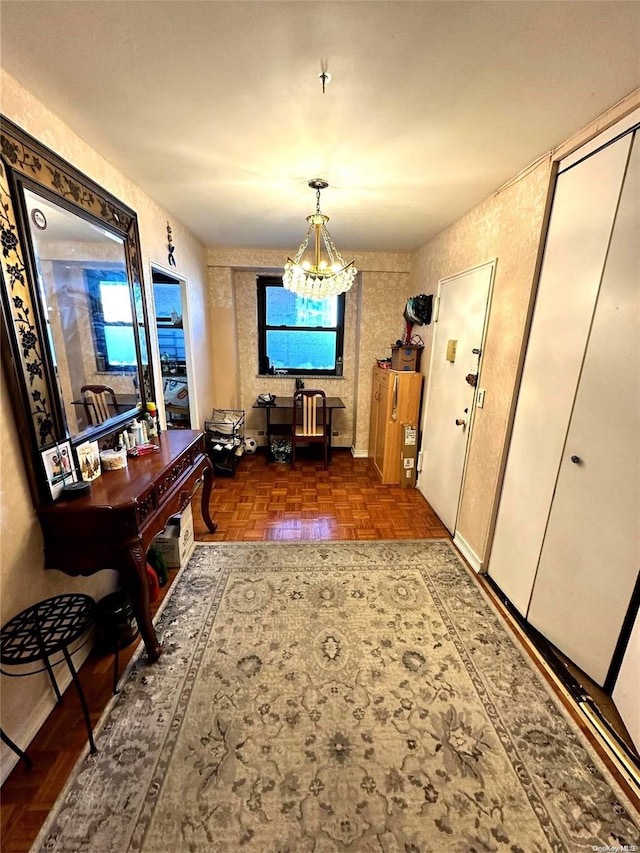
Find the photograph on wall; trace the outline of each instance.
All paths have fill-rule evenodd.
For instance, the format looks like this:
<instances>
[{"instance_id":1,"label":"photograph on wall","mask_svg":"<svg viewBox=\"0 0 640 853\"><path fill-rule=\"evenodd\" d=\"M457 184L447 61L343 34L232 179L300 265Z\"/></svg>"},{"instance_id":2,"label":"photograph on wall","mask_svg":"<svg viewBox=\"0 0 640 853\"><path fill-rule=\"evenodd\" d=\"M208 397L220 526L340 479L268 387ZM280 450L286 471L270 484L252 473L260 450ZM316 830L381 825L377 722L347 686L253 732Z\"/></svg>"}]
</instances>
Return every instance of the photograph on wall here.
<instances>
[{"instance_id":1,"label":"photograph on wall","mask_svg":"<svg viewBox=\"0 0 640 853\"><path fill-rule=\"evenodd\" d=\"M64 485L70 483L77 482L78 478L73 459L70 443L66 441L42 452L42 457L52 497L56 499L60 494Z\"/></svg>"},{"instance_id":2,"label":"photograph on wall","mask_svg":"<svg viewBox=\"0 0 640 853\"><path fill-rule=\"evenodd\" d=\"M79 445L76 449L81 478L85 481L90 481L94 480L101 475L101 467L99 453L99 446L97 440Z\"/></svg>"}]
</instances>

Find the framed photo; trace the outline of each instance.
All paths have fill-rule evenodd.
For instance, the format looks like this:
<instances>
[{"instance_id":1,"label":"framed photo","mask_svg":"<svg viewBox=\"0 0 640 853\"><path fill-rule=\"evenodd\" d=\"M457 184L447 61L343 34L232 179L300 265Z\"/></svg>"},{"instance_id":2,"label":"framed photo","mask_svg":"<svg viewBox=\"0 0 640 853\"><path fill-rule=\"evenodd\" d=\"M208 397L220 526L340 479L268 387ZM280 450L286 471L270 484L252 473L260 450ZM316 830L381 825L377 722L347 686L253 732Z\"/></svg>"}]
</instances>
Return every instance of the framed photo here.
<instances>
[{"instance_id":1,"label":"framed photo","mask_svg":"<svg viewBox=\"0 0 640 853\"><path fill-rule=\"evenodd\" d=\"M42 452L42 457L52 498L55 500L60 494L64 485L68 483L78 482L78 478L69 441L65 441Z\"/></svg>"},{"instance_id":2,"label":"framed photo","mask_svg":"<svg viewBox=\"0 0 640 853\"><path fill-rule=\"evenodd\" d=\"M101 466L99 454L99 446L97 441L87 442L76 447L76 449L81 479L85 481L90 481L94 480L101 475Z\"/></svg>"}]
</instances>

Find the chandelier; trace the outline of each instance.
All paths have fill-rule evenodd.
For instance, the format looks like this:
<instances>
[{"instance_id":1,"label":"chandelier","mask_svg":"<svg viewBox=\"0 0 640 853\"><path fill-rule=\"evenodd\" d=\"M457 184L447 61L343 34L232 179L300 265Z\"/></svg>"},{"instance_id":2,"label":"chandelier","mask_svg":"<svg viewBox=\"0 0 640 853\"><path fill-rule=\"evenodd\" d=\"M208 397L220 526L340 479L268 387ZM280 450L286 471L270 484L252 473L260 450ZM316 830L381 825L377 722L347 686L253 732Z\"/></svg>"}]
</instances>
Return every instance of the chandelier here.
<instances>
[{"instance_id":1,"label":"chandelier","mask_svg":"<svg viewBox=\"0 0 640 853\"><path fill-rule=\"evenodd\" d=\"M282 280L285 288L299 295L319 300L345 292L352 286L357 270L353 261L346 264L336 248L326 227L329 217L320 212L320 191L328 187L327 181L320 179L309 180L309 187L316 190L316 212L306 217L309 227L302 243L293 259L287 257ZM315 248L314 263L302 260L309 243L312 233L315 233ZM321 242L324 246L328 260L321 260Z\"/></svg>"}]
</instances>

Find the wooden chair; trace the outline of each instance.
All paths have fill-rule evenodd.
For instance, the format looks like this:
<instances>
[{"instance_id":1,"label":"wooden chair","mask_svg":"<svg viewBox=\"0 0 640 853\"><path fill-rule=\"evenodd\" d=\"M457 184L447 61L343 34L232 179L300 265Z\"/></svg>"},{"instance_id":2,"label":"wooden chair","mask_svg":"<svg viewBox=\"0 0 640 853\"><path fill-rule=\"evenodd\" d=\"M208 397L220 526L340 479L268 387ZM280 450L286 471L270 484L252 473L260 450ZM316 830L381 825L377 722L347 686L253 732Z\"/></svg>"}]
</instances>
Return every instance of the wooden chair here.
<instances>
[{"instance_id":1,"label":"wooden chair","mask_svg":"<svg viewBox=\"0 0 640 853\"><path fill-rule=\"evenodd\" d=\"M324 455L324 468L328 469L328 443L330 439L327 419L326 396L324 391L311 389L301 389L294 392L294 399L292 429L292 451L291 466L294 470L296 455L296 447L298 443L322 443Z\"/></svg>"},{"instance_id":2,"label":"wooden chair","mask_svg":"<svg viewBox=\"0 0 640 853\"><path fill-rule=\"evenodd\" d=\"M88 424L91 426L103 423L114 415L119 412L117 400L114 390L110 387L105 385L86 385L81 387L81 396Z\"/></svg>"}]
</instances>

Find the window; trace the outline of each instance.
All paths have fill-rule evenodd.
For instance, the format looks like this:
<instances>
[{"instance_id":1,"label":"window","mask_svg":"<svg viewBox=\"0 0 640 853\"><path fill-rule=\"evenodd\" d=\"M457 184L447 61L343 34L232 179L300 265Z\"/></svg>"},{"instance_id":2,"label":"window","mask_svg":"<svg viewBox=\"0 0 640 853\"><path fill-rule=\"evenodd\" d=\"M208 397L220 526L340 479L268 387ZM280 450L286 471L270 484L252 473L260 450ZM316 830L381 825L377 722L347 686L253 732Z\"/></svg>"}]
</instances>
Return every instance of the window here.
<instances>
[{"instance_id":1,"label":"window","mask_svg":"<svg viewBox=\"0 0 640 853\"><path fill-rule=\"evenodd\" d=\"M118 270L99 270L87 269L85 273L89 292L92 312L96 352L97 368L100 372L120 372L137 370L138 364L132 315L130 288L125 273Z\"/></svg>"},{"instance_id":2,"label":"window","mask_svg":"<svg viewBox=\"0 0 640 853\"><path fill-rule=\"evenodd\" d=\"M259 276L257 282L259 342L259 374L342 375L343 342L344 336L344 294L323 300L315 300L295 294L283 287L281 279Z\"/></svg>"},{"instance_id":3,"label":"window","mask_svg":"<svg viewBox=\"0 0 640 853\"><path fill-rule=\"evenodd\" d=\"M157 281L163 274L153 270L153 287L158 339L163 375L170 373L179 373L184 374L186 369L186 351L183 326L181 292L180 283L172 282Z\"/></svg>"}]
</instances>

